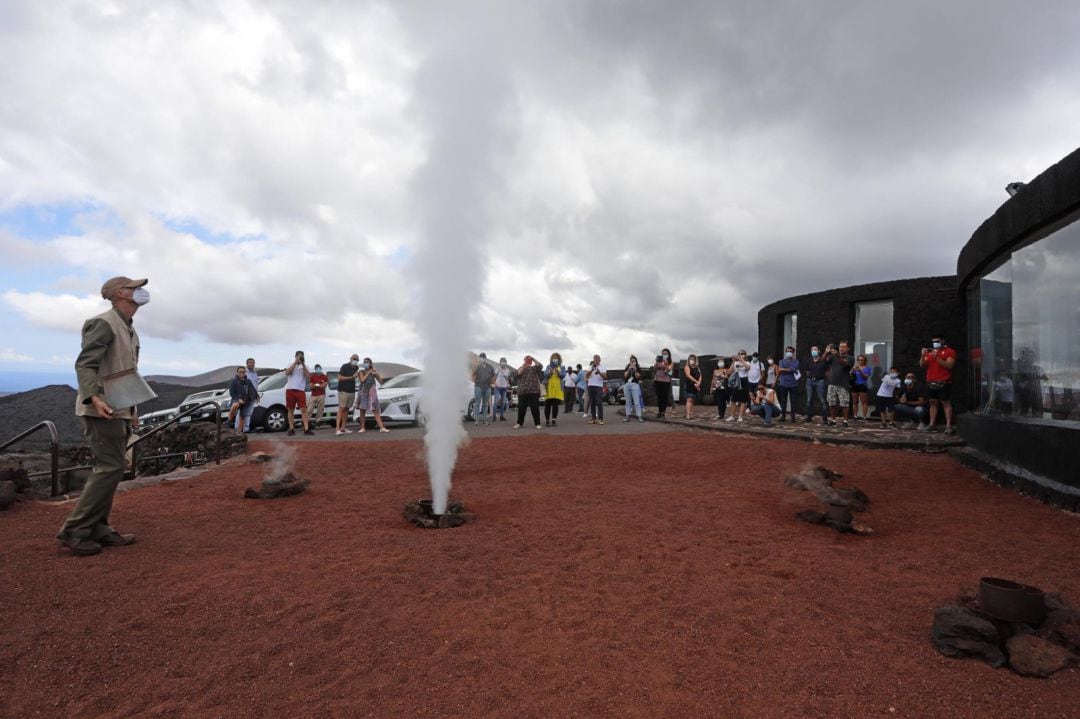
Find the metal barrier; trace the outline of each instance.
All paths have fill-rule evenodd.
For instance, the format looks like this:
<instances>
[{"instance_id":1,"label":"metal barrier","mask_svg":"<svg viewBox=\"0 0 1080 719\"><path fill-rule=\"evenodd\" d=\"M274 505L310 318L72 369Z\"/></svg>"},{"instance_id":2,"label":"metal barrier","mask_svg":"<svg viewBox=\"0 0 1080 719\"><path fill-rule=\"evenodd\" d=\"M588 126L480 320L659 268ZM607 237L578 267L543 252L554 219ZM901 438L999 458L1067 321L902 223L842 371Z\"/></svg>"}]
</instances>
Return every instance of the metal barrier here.
<instances>
[{"instance_id":1,"label":"metal barrier","mask_svg":"<svg viewBox=\"0 0 1080 719\"><path fill-rule=\"evenodd\" d=\"M47 420L32 427L0 446L0 451L42 428L47 428L50 433L51 469L47 472L30 473L28 477L51 475L51 497L60 494L59 487L59 474L65 474L65 494L69 488L67 476L70 472L92 469L94 465L87 465L67 467L60 469L58 465L59 457L59 440L54 423ZM129 449L162 430L208 405L212 405L220 410L215 415L216 432L215 445L215 464L221 464L221 440L222 430L221 413L217 400L206 400L140 436L128 445Z\"/></svg>"}]
</instances>

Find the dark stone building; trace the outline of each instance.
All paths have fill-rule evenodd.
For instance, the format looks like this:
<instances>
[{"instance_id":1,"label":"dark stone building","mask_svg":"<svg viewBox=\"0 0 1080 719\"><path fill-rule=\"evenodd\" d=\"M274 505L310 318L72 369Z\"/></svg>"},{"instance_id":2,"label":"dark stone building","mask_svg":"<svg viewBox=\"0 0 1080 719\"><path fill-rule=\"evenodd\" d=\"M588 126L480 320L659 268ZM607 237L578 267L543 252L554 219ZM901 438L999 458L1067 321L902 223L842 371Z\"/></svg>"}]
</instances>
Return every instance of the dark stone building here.
<instances>
[{"instance_id":1,"label":"dark stone building","mask_svg":"<svg viewBox=\"0 0 1080 719\"><path fill-rule=\"evenodd\" d=\"M934 333L942 333L958 354L952 397L959 432L970 446L959 457L983 470L994 480L1074 511L1080 511L1080 180L1080 153L1078 149L1025 185L1009 186L1012 197L978 228L960 252L956 275L893 281L824 291L781 300L762 308L758 318L760 351L777 354L787 344L795 344L800 361L806 357L810 346L847 339L854 342L853 350L872 356L879 365L895 364L900 370L917 369L919 353Z\"/></svg>"},{"instance_id":2,"label":"dark stone building","mask_svg":"<svg viewBox=\"0 0 1080 719\"><path fill-rule=\"evenodd\" d=\"M758 316L759 349L763 356L783 357L783 348L790 343L796 348L796 356L801 362L809 356L811 346L815 345L824 350L825 344L848 340L855 354L866 354L876 376L894 363L902 372L913 370L922 375L918 366L921 348L928 347L932 334L941 333L962 358L966 353L966 333L964 305L957 291L957 277L949 275L875 283L823 291L780 300L760 309ZM959 361L956 372L954 403L964 407L966 383L964 363ZM800 395L800 409L805 397Z\"/></svg>"}]
</instances>

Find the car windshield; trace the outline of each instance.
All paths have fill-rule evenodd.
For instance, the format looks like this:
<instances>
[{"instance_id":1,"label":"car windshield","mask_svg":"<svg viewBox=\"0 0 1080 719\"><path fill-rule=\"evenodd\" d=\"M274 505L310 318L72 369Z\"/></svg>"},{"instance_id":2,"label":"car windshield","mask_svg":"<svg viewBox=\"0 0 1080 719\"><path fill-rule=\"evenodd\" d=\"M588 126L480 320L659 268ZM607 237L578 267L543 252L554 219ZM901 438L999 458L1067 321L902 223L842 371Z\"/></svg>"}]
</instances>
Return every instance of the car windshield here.
<instances>
[{"instance_id":1,"label":"car windshield","mask_svg":"<svg viewBox=\"0 0 1080 719\"><path fill-rule=\"evenodd\" d=\"M408 373L391 378L381 385L381 388L389 389L392 388L411 388L419 386L420 383L421 373Z\"/></svg>"}]
</instances>

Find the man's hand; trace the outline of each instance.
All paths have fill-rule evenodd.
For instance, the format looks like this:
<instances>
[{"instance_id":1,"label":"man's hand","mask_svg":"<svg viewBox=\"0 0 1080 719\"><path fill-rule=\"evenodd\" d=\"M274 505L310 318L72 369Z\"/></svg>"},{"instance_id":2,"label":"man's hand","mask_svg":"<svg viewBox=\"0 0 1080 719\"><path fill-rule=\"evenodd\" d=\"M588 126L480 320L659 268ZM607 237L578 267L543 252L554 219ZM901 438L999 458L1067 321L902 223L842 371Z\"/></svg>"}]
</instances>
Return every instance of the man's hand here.
<instances>
[{"instance_id":1,"label":"man's hand","mask_svg":"<svg viewBox=\"0 0 1080 719\"><path fill-rule=\"evenodd\" d=\"M140 428L140 420L137 413L137 410L133 410L133 415L131 419L131 426L133 430Z\"/></svg>"},{"instance_id":2,"label":"man's hand","mask_svg":"<svg viewBox=\"0 0 1080 719\"><path fill-rule=\"evenodd\" d=\"M91 399L91 404L99 416L108 419L112 419L114 411L105 401L100 395L94 395Z\"/></svg>"}]
</instances>

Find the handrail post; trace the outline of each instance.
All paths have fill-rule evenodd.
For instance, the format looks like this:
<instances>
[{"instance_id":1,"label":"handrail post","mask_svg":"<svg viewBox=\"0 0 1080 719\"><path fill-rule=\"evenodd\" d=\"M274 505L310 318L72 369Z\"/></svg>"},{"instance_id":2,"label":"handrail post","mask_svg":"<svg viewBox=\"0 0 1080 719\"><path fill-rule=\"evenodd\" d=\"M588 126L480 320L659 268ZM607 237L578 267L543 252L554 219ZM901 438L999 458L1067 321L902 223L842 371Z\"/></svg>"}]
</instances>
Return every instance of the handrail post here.
<instances>
[{"instance_id":1,"label":"handrail post","mask_svg":"<svg viewBox=\"0 0 1080 719\"><path fill-rule=\"evenodd\" d=\"M51 459L51 496L56 497L59 493L59 443L56 441L50 441Z\"/></svg>"},{"instance_id":2,"label":"handrail post","mask_svg":"<svg viewBox=\"0 0 1080 719\"><path fill-rule=\"evenodd\" d=\"M216 464L220 465L221 461L221 447L222 425L221 417L222 413L219 407L219 410L216 414L216 443L215 450Z\"/></svg>"}]
</instances>

